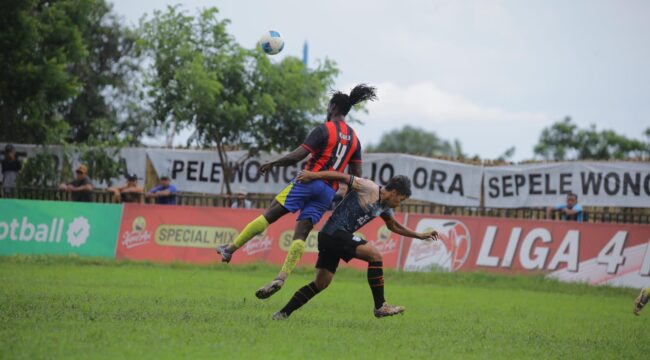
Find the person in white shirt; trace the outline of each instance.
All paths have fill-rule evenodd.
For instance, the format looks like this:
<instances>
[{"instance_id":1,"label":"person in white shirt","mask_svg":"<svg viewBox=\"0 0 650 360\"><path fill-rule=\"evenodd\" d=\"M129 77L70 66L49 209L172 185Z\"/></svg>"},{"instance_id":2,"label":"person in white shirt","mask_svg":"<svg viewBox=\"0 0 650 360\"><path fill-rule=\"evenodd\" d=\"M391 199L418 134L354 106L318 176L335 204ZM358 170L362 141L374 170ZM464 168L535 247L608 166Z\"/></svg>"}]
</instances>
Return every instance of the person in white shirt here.
<instances>
[{"instance_id":1,"label":"person in white shirt","mask_svg":"<svg viewBox=\"0 0 650 360\"><path fill-rule=\"evenodd\" d=\"M231 208L241 208L248 209L252 208L252 202L246 198L248 194L246 189L245 188L241 188L235 193L236 195L236 200L232 203Z\"/></svg>"}]
</instances>

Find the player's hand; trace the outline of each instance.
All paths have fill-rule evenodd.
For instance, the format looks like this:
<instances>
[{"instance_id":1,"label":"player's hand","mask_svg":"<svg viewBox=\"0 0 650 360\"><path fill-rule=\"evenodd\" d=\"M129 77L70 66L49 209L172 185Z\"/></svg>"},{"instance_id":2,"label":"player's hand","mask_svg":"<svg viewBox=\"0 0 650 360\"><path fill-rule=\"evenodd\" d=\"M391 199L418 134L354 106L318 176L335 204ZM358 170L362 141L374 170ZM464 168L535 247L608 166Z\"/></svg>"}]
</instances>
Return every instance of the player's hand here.
<instances>
[{"instance_id":1,"label":"player's hand","mask_svg":"<svg viewBox=\"0 0 650 360\"><path fill-rule=\"evenodd\" d=\"M260 173L264 175L265 174L272 169L273 165L274 165L273 162L269 162L260 166L259 171Z\"/></svg>"},{"instance_id":2,"label":"player's hand","mask_svg":"<svg viewBox=\"0 0 650 360\"><path fill-rule=\"evenodd\" d=\"M316 177L316 173L310 171L304 170L302 170L298 175L296 178L298 181L305 183L307 183L315 179Z\"/></svg>"},{"instance_id":3,"label":"player's hand","mask_svg":"<svg viewBox=\"0 0 650 360\"><path fill-rule=\"evenodd\" d=\"M62 182L59 186L59 189L62 190L66 190L68 189L68 185L63 183Z\"/></svg>"},{"instance_id":4,"label":"player's hand","mask_svg":"<svg viewBox=\"0 0 650 360\"><path fill-rule=\"evenodd\" d=\"M418 237L418 238L422 240L426 240L433 241L437 240L438 235L437 231L428 231L430 232L420 233Z\"/></svg>"}]
</instances>

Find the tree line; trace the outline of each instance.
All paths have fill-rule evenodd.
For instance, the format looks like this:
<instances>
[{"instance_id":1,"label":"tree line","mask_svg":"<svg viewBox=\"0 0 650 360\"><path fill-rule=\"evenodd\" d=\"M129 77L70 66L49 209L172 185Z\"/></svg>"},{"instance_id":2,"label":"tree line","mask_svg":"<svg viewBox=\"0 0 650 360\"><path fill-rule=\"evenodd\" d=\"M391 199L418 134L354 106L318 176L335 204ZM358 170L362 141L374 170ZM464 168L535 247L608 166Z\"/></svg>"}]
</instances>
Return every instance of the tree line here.
<instances>
[{"instance_id":1,"label":"tree line","mask_svg":"<svg viewBox=\"0 0 650 360\"><path fill-rule=\"evenodd\" d=\"M598 130L595 125L580 129L569 116L543 129L533 149L536 159L557 161L570 160L646 160L650 159L650 126L641 134L639 139L627 137L612 130ZM400 129L393 130L384 134L377 145L368 147L368 151L377 152L397 152L425 156L481 160L479 155L472 156L463 152L461 144L458 139L451 141L443 139L434 132L420 128L407 125ZM507 161L514 156L515 148L511 147L496 159L490 160Z\"/></svg>"}]
</instances>

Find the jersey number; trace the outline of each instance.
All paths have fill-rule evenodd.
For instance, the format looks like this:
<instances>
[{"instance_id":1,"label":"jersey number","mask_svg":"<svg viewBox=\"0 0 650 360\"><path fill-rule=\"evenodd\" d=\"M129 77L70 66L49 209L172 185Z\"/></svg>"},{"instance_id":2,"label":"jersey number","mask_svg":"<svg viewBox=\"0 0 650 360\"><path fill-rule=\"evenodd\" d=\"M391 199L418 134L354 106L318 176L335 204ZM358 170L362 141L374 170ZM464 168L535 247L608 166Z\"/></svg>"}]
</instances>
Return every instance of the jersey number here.
<instances>
[{"instance_id":1,"label":"jersey number","mask_svg":"<svg viewBox=\"0 0 650 360\"><path fill-rule=\"evenodd\" d=\"M336 151L334 156L335 158L335 162L333 168L336 170L339 166L347 149L347 144L345 145L339 143Z\"/></svg>"}]
</instances>

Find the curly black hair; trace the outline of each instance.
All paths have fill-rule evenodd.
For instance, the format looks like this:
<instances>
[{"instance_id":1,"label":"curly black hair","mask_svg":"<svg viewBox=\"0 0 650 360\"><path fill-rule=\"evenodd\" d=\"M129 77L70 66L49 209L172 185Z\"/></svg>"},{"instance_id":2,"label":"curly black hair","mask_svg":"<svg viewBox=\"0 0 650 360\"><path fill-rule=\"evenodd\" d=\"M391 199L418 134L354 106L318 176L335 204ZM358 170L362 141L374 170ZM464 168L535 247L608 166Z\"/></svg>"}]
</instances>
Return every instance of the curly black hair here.
<instances>
[{"instance_id":1,"label":"curly black hair","mask_svg":"<svg viewBox=\"0 0 650 360\"><path fill-rule=\"evenodd\" d=\"M372 101L377 99L376 92L376 88L363 84L359 84L352 89L349 95L338 91L334 92L329 103L335 105L338 114L343 116L347 115L353 106L364 101Z\"/></svg>"}]
</instances>

